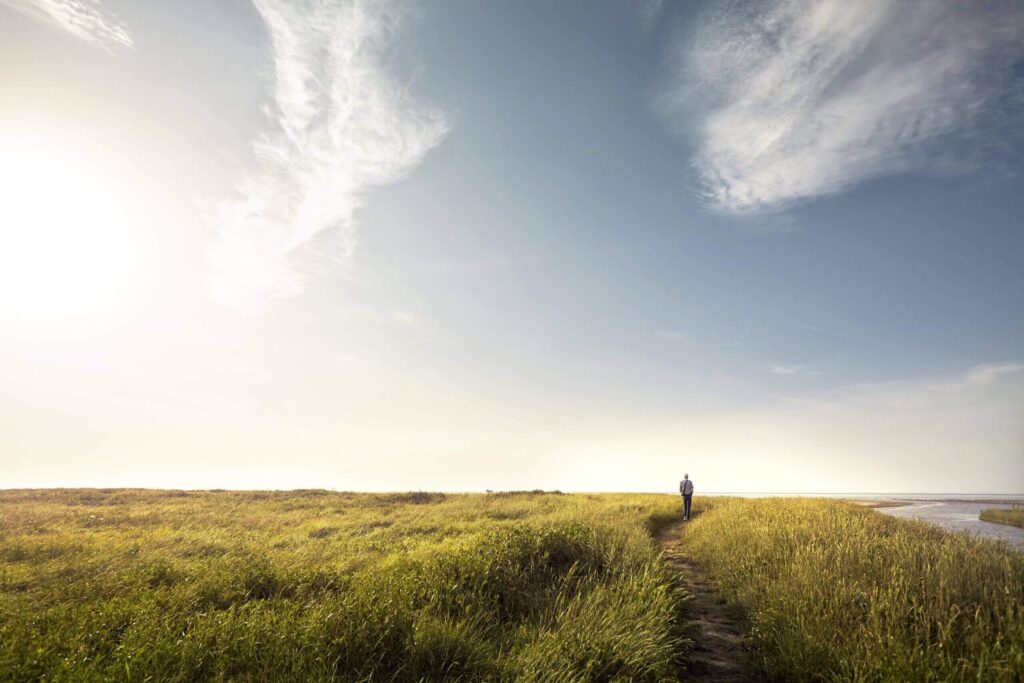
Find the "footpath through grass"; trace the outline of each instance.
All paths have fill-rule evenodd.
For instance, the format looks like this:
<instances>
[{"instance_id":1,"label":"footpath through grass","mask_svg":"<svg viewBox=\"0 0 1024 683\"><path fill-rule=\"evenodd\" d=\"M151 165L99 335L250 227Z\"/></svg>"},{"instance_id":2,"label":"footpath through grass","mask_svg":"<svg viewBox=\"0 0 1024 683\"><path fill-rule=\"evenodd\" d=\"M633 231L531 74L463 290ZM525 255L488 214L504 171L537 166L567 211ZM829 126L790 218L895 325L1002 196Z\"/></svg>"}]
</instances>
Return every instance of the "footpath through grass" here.
<instances>
[{"instance_id":1,"label":"footpath through grass","mask_svg":"<svg viewBox=\"0 0 1024 683\"><path fill-rule=\"evenodd\" d=\"M781 680L886 681L1024 681L1024 555L999 542L948 533L925 523L893 518L840 501L767 499L753 500L729 499L708 503L683 535L683 547L702 563L726 598L748 610L752 633L750 639L767 674Z\"/></svg>"},{"instance_id":2,"label":"footpath through grass","mask_svg":"<svg viewBox=\"0 0 1024 683\"><path fill-rule=\"evenodd\" d=\"M984 521L988 521L1021 527L1024 527L1024 508L988 508L981 511L979 518Z\"/></svg>"},{"instance_id":3,"label":"footpath through grass","mask_svg":"<svg viewBox=\"0 0 1024 683\"><path fill-rule=\"evenodd\" d=\"M423 680L506 681L676 681L682 647L680 616L683 592L654 543L649 532L678 517L678 501L672 496L520 494L512 495L360 495L318 491L282 492L0 491L0 678L11 680L269 680L418 681Z\"/></svg>"}]
</instances>

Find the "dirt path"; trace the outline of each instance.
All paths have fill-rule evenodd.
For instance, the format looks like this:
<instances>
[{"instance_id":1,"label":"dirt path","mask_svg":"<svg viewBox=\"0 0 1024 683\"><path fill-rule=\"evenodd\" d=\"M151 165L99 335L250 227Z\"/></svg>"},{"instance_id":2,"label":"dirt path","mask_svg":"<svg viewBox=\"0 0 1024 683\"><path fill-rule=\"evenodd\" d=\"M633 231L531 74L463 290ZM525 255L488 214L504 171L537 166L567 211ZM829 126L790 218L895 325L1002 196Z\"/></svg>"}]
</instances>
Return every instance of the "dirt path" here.
<instances>
[{"instance_id":1,"label":"dirt path","mask_svg":"<svg viewBox=\"0 0 1024 683\"><path fill-rule=\"evenodd\" d=\"M730 683L763 680L758 674L745 647L743 636L744 630L742 618L714 593L699 565L681 551L679 540L688 523L678 522L664 529L657 537L668 559L684 578L684 583L692 596L688 609L693 645L689 655L690 664L686 681L710 681Z\"/></svg>"}]
</instances>

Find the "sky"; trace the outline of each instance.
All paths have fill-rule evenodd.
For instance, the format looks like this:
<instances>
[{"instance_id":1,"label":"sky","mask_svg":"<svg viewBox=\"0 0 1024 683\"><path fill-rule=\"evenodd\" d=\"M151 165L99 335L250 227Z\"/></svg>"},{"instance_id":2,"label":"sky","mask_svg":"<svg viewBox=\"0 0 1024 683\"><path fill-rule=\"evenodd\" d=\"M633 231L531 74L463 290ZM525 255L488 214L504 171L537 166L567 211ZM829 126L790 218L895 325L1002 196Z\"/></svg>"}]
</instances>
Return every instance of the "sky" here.
<instances>
[{"instance_id":1,"label":"sky","mask_svg":"<svg viewBox=\"0 0 1024 683\"><path fill-rule=\"evenodd\" d=\"M1024 5L1014 1L785 0L669 3L655 0L478 3L383 0L0 0L0 487L59 486L473 491L545 488L572 491L674 491L687 472L700 492L1024 493L1024 44Z\"/></svg>"}]
</instances>

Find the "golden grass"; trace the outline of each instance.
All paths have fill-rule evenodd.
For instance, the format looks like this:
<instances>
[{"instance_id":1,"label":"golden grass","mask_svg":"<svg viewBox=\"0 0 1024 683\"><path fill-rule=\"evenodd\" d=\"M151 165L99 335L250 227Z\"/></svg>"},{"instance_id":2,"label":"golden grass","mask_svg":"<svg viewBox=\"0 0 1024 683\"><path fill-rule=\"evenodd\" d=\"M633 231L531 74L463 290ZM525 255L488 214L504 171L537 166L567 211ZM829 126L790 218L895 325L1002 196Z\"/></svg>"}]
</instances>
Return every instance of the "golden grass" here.
<instances>
[{"instance_id":1,"label":"golden grass","mask_svg":"<svg viewBox=\"0 0 1024 683\"><path fill-rule=\"evenodd\" d=\"M413 494L369 495L324 492L183 492L120 490L0 491L0 677L16 680L341 680L345 681L494 680L676 680L682 648L680 612L683 594L651 539L650 530L679 516L677 500L671 496L522 494L473 495Z\"/></svg>"},{"instance_id":2,"label":"golden grass","mask_svg":"<svg viewBox=\"0 0 1024 683\"><path fill-rule=\"evenodd\" d=\"M979 517L981 520L999 523L1021 527L1024 527L1024 508L1013 508L1009 509L1003 508L989 508L981 511Z\"/></svg>"},{"instance_id":3,"label":"golden grass","mask_svg":"<svg viewBox=\"0 0 1024 683\"><path fill-rule=\"evenodd\" d=\"M679 517L678 497L652 495L568 495L534 492L486 495L140 491L134 490L0 491L0 678L16 680L677 681L685 654L686 595L650 536ZM725 598L747 611L755 652L766 674L781 680L1024 681L1024 557L1003 544L947 533L922 523L896 519L840 501L698 499L683 545L704 566Z\"/></svg>"},{"instance_id":4,"label":"golden grass","mask_svg":"<svg viewBox=\"0 0 1024 683\"><path fill-rule=\"evenodd\" d=\"M683 538L684 546L705 565L722 593L749 613L752 642L767 674L782 680L887 681L1024 681L1024 556L1003 543L949 533L924 523L890 517L840 501L764 499L756 500L728 499L705 504Z\"/></svg>"}]
</instances>

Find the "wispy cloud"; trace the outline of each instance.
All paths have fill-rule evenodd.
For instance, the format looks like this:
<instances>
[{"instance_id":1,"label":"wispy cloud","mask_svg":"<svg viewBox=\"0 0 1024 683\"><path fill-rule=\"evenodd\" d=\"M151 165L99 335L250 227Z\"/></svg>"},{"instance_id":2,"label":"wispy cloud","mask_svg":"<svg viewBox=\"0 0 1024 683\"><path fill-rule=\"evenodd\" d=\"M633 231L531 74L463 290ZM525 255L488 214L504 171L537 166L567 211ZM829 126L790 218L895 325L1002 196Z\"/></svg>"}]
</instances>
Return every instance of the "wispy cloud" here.
<instances>
[{"instance_id":1,"label":"wispy cloud","mask_svg":"<svg viewBox=\"0 0 1024 683\"><path fill-rule=\"evenodd\" d=\"M776 394L764 403L737 410L701 410L647 423L624 424L612 417L588 427L589 431L558 453L558 460L579 479L579 473L616 473L618 488L666 478L680 467L681 457L689 473L700 472L705 491L899 492L904 491L961 492L1017 492L1024 477L1024 458L1020 457L1024 433L1024 366L1019 361L995 365L979 365L956 373L891 382L843 386L794 398ZM974 380L989 368L1021 366L1021 370L1000 372L982 384ZM623 454L636 454L636 466L625 472L621 466Z\"/></svg>"},{"instance_id":2,"label":"wispy cloud","mask_svg":"<svg viewBox=\"0 0 1024 683\"><path fill-rule=\"evenodd\" d=\"M781 375L790 375L799 374L805 371L806 367L801 365L791 364L774 364L769 366L769 370L772 374Z\"/></svg>"},{"instance_id":3,"label":"wispy cloud","mask_svg":"<svg viewBox=\"0 0 1024 683\"><path fill-rule=\"evenodd\" d=\"M657 337L668 340L678 342L687 342L691 341L691 335L685 331L665 329L667 330L659 330L655 333Z\"/></svg>"},{"instance_id":4,"label":"wispy cloud","mask_svg":"<svg viewBox=\"0 0 1024 683\"><path fill-rule=\"evenodd\" d=\"M664 8L665 0L634 0L640 15L641 25L644 31L651 31L655 26Z\"/></svg>"},{"instance_id":5,"label":"wispy cloud","mask_svg":"<svg viewBox=\"0 0 1024 683\"><path fill-rule=\"evenodd\" d=\"M356 245L355 215L370 189L402 179L449 130L441 112L416 106L402 84L389 75L385 59L402 19L402 12L388 1L358 0L287 2L283 0L254 0L270 36L274 57L273 131L253 143L260 168L240 184L240 197L219 207L217 238L211 248L213 292L220 302L237 307L260 306L268 297L294 295L304 288L300 259L316 237L332 230L338 260L347 261Z\"/></svg>"},{"instance_id":6,"label":"wispy cloud","mask_svg":"<svg viewBox=\"0 0 1024 683\"><path fill-rule=\"evenodd\" d=\"M689 331L677 329L662 329L654 331L655 337L692 348L696 347L715 348L737 348L742 346L742 342L735 340L726 341L719 338L710 337L706 334L696 335Z\"/></svg>"},{"instance_id":7,"label":"wispy cloud","mask_svg":"<svg viewBox=\"0 0 1024 683\"><path fill-rule=\"evenodd\" d=\"M1018 362L1009 362L998 364L983 364L975 366L968 374L966 378L966 383L973 385L984 385L989 384L1005 376L1009 376L1024 373L1024 363Z\"/></svg>"},{"instance_id":8,"label":"wispy cloud","mask_svg":"<svg viewBox=\"0 0 1024 683\"><path fill-rule=\"evenodd\" d=\"M1014 68L1024 54L1019 42L1024 30L1024 5L1014 1L984 3L962 0L911 3L894 0L778 0L766 3L716 3L690 38L678 44L676 85L664 100L671 117L697 125L695 163L707 200L718 209L735 214L776 209L796 200L837 192L859 181L898 171L937 165L950 167L963 160L955 150L979 144L986 128L1013 120L1013 112L999 111L1019 105L1024 87Z\"/></svg>"},{"instance_id":9,"label":"wispy cloud","mask_svg":"<svg viewBox=\"0 0 1024 683\"><path fill-rule=\"evenodd\" d=\"M103 8L100 0L0 0L4 4L37 20L54 25L86 41L109 50L132 47L133 42L125 24L114 15Z\"/></svg>"}]
</instances>

